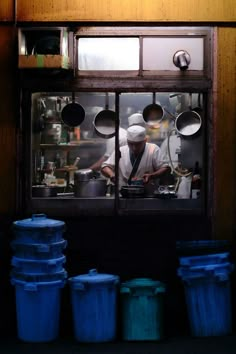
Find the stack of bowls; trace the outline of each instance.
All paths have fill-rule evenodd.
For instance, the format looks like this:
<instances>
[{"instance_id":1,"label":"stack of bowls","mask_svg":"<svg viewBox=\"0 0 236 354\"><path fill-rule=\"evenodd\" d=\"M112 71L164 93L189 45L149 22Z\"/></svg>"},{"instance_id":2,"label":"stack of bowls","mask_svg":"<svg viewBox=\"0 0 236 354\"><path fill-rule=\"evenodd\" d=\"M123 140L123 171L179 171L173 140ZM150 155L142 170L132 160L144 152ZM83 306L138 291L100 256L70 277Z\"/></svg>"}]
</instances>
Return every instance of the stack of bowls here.
<instances>
[{"instance_id":1,"label":"stack of bowls","mask_svg":"<svg viewBox=\"0 0 236 354\"><path fill-rule=\"evenodd\" d=\"M65 229L65 224L64 222L47 218L45 214L34 214L31 218L13 222L14 240L10 243L14 253L11 263L13 267L11 273L11 283L15 286L16 302L17 324L18 335L19 339L29 342L46 342L51 341L57 338L59 329L60 301L60 297L61 289L64 285L67 274L64 268L66 257L62 254L67 242L63 238L63 233Z\"/></svg>"}]
</instances>

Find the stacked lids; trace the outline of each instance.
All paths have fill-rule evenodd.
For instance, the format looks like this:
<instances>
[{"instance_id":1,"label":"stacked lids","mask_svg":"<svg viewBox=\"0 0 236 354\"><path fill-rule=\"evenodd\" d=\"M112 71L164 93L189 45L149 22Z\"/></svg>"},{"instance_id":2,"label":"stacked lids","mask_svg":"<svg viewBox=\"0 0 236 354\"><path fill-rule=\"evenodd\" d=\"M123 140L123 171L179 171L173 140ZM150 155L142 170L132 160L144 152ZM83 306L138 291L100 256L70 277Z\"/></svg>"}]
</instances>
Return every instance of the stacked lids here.
<instances>
[{"instance_id":1,"label":"stacked lids","mask_svg":"<svg viewBox=\"0 0 236 354\"><path fill-rule=\"evenodd\" d=\"M45 214L33 214L31 218L30 218L13 222L13 228L15 237L11 244L14 254L11 263L13 267L11 274L11 277L16 280L31 282L49 282L59 280L64 280L67 276L64 266L66 258L63 253L67 243L63 238L63 233L65 229L65 223L62 221L50 219L49 220Z\"/></svg>"}]
</instances>

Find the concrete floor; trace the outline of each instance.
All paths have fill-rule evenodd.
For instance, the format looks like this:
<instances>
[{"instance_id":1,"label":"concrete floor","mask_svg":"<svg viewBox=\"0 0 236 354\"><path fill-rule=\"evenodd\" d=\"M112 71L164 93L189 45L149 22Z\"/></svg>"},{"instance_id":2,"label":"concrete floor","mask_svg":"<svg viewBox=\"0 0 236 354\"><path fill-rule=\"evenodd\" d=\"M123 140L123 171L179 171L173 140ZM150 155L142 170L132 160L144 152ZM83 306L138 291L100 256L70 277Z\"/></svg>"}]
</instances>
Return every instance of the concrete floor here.
<instances>
[{"instance_id":1,"label":"concrete floor","mask_svg":"<svg viewBox=\"0 0 236 354\"><path fill-rule=\"evenodd\" d=\"M54 342L42 344L34 343L24 343L14 338L1 339L0 344L0 353L15 354L23 353L26 354L102 354L151 354L207 354L211 353L218 354L235 354L236 348L236 334L223 337L193 338L189 337L175 337L166 339L161 342L121 342L92 344L82 344L77 342L72 338L64 339L60 339Z\"/></svg>"}]
</instances>

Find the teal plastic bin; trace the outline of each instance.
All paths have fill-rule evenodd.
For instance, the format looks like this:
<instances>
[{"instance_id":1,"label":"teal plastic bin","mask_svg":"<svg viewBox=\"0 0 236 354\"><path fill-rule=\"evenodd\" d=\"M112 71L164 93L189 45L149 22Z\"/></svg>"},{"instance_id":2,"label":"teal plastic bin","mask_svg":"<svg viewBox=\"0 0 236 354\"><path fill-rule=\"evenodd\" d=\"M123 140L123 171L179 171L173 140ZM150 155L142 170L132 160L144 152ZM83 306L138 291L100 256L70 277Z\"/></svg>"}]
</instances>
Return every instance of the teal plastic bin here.
<instances>
[{"instance_id":1,"label":"teal plastic bin","mask_svg":"<svg viewBox=\"0 0 236 354\"><path fill-rule=\"evenodd\" d=\"M19 339L26 342L49 342L55 340L58 336L59 328L60 306L60 301L61 289L64 285L65 281L56 281L36 283L22 281L14 279L11 279L11 283L15 286L17 322L17 331Z\"/></svg>"},{"instance_id":2,"label":"teal plastic bin","mask_svg":"<svg viewBox=\"0 0 236 354\"><path fill-rule=\"evenodd\" d=\"M122 317L122 334L123 340L132 341L151 341L163 339L163 294L165 291L165 287L163 283L147 278L137 278L121 284L120 293L121 291Z\"/></svg>"}]
</instances>

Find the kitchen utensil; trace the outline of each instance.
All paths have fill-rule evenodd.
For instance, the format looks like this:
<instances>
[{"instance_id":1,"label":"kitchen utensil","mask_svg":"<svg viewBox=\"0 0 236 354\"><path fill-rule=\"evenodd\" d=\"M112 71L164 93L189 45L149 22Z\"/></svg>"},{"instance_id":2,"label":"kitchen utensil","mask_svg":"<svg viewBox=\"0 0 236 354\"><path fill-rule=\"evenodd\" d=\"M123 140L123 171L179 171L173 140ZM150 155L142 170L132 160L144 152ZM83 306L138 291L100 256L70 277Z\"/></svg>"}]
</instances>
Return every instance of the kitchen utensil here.
<instances>
[{"instance_id":1,"label":"kitchen utensil","mask_svg":"<svg viewBox=\"0 0 236 354\"><path fill-rule=\"evenodd\" d=\"M76 171L75 170L74 176L75 182L75 184L77 180L79 182L82 181L86 181L90 180L93 176L93 172L92 169L80 169Z\"/></svg>"},{"instance_id":2,"label":"kitchen utensil","mask_svg":"<svg viewBox=\"0 0 236 354\"><path fill-rule=\"evenodd\" d=\"M157 94L153 93L153 103L145 107L143 111L143 117L147 124L151 126L159 125L159 124L162 120L164 116L164 111L161 105L156 103L156 95Z\"/></svg>"},{"instance_id":3,"label":"kitchen utensil","mask_svg":"<svg viewBox=\"0 0 236 354\"><path fill-rule=\"evenodd\" d=\"M51 197L55 197L57 196L58 188L57 186L53 186L39 185L36 185L32 186L32 197L45 197L43 198Z\"/></svg>"},{"instance_id":4,"label":"kitchen utensil","mask_svg":"<svg viewBox=\"0 0 236 354\"><path fill-rule=\"evenodd\" d=\"M108 109L108 94L106 94L106 99L105 110L100 111L95 117L93 123L96 134L101 137L105 139L107 139L111 138L115 136L115 131L116 121L117 117L116 112L113 111Z\"/></svg>"},{"instance_id":5,"label":"kitchen utensil","mask_svg":"<svg viewBox=\"0 0 236 354\"><path fill-rule=\"evenodd\" d=\"M79 103L75 102L75 95L73 91L72 94L72 102L67 104L62 110L61 113L61 118L63 122L67 125L71 127L76 127L80 125L84 120L85 116L85 111L83 107Z\"/></svg>"},{"instance_id":6,"label":"kitchen utensil","mask_svg":"<svg viewBox=\"0 0 236 354\"><path fill-rule=\"evenodd\" d=\"M122 186L120 190L120 193L122 197L127 198L138 198L143 197L145 193L144 186L135 186L129 185L131 186Z\"/></svg>"},{"instance_id":7,"label":"kitchen utensil","mask_svg":"<svg viewBox=\"0 0 236 354\"><path fill-rule=\"evenodd\" d=\"M107 187L107 180L104 178L90 178L92 179L80 181L76 180L75 181L75 185L74 189L75 197L82 197L86 198L91 197L101 197L106 195Z\"/></svg>"}]
</instances>

